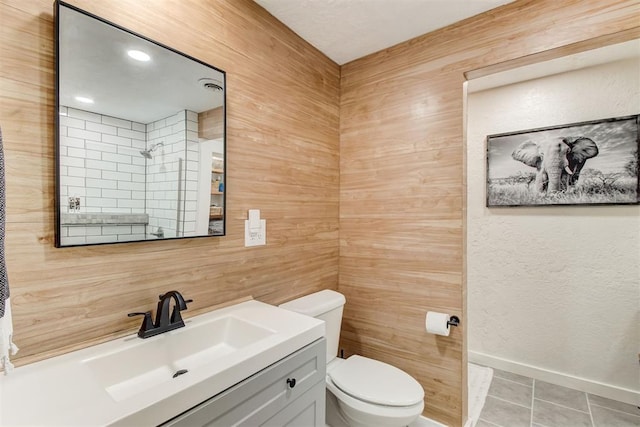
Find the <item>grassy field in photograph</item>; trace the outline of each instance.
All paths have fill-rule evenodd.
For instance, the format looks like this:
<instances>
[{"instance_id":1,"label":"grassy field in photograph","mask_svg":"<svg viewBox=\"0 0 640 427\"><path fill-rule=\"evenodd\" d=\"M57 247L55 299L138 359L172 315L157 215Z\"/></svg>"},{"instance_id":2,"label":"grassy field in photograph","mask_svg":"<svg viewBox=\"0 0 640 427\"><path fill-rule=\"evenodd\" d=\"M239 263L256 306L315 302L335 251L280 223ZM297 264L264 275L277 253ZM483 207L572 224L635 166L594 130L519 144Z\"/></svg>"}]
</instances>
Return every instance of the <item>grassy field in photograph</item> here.
<instances>
[{"instance_id":1,"label":"grassy field in photograph","mask_svg":"<svg viewBox=\"0 0 640 427\"><path fill-rule=\"evenodd\" d=\"M565 192L558 192L547 195L539 193L535 190L534 184L520 183L512 184L502 179L492 180L488 183L489 189L488 206L540 205L551 204L579 204L634 203L638 202L637 187L637 178L629 176L608 180L610 181L594 178L589 178L579 183L573 188Z\"/></svg>"}]
</instances>

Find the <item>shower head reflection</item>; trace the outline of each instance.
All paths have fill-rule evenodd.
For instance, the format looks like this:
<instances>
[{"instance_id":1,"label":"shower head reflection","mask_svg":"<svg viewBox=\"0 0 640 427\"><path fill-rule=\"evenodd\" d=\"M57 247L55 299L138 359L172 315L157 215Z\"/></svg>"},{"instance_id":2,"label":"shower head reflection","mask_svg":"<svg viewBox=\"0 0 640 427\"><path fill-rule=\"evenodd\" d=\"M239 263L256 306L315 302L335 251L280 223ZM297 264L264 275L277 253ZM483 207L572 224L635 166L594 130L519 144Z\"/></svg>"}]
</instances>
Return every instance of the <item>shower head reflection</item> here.
<instances>
[{"instance_id":1,"label":"shower head reflection","mask_svg":"<svg viewBox=\"0 0 640 427\"><path fill-rule=\"evenodd\" d=\"M145 150L141 150L140 153L145 159L152 159L152 153L160 146L164 146L164 142L158 142L160 143L153 144L150 148Z\"/></svg>"}]
</instances>

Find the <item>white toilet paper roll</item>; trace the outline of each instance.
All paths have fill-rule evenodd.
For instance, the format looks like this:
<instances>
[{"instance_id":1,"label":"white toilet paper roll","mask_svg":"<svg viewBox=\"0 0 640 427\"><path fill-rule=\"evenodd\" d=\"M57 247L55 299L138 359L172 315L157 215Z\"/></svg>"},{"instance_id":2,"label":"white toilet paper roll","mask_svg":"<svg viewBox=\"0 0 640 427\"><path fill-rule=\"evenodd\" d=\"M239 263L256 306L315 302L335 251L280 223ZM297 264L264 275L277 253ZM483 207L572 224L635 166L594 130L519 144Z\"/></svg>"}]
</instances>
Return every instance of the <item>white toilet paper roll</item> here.
<instances>
[{"instance_id":1,"label":"white toilet paper roll","mask_svg":"<svg viewBox=\"0 0 640 427\"><path fill-rule=\"evenodd\" d=\"M434 334L445 336L449 336L450 332L450 328L448 324L447 324L450 318L448 314L436 312L427 312L425 321L426 327L427 332Z\"/></svg>"}]
</instances>

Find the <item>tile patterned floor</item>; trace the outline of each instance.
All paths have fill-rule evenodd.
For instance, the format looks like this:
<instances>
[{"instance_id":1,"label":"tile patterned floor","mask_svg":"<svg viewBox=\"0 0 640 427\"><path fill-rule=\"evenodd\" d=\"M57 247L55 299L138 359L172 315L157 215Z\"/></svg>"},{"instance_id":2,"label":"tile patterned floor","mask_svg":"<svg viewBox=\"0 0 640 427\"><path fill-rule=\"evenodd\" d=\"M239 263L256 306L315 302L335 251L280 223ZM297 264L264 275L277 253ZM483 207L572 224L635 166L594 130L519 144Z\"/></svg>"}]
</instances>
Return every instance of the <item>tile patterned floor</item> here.
<instances>
[{"instance_id":1,"label":"tile patterned floor","mask_svg":"<svg viewBox=\"0 0 640 427\"><path fill-rule=\"evenodd\" d=\"M496 369L494 369L494 376L479 420L475 427L640 427L640 411L638 407L552 384Z\"/></svg>"}]
</instances>

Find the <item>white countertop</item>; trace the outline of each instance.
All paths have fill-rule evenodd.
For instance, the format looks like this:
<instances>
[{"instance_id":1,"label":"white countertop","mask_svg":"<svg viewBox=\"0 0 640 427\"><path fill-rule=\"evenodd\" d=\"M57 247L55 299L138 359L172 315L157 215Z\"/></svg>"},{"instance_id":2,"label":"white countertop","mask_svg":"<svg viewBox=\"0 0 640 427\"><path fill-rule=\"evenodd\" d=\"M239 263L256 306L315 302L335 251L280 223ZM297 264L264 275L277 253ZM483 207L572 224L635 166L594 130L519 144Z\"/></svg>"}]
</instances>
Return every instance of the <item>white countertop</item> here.
<instances>
[{"instance_id":1,"label":"white countertop","mask_svg":"<svg viewBox=\"0 0 640 427\"><path fill-rule=\"evenodd\" d=\"M147 426L159 424L187 410L323 336L325 331L324 322L256 301L248 301L188 319L185 327L143 340L133 335L28 365L17 368L8 375L0 375L0 426ZM142 341L171 339L171 335L189 327L230 315L237 316L245 321L270 329L274 333L210 363L204 363L190 370L188 375L183 375L129 397L117 401L105 389L86 362L103 355L115 352L122 348L138 345Z\"/></svg>"}]
</instances>

